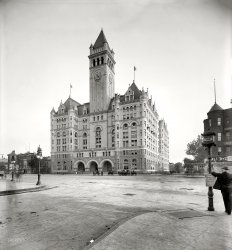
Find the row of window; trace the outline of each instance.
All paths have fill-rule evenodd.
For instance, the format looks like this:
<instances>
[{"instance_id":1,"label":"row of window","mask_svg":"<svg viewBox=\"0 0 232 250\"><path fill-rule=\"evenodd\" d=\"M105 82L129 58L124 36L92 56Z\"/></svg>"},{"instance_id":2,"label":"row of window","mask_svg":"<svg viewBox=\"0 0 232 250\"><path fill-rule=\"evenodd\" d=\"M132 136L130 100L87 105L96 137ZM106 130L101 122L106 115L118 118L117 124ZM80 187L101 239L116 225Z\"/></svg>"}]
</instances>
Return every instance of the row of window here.
<instances>
[{"instance_id":1,"label":"row of window","mask_svg":"<svg viewBox=\"0 0 232 250\"><path fill-rule=\"evenodd\" d=\"M66 118L64 117L57 119L57 123L62 122L66 122ZM72 120L72 117L69 119Z\"/></svg>"},{"instance_id":2,"label":"row of window","mask_svg":"<svg viewBox=\"0 0 232 250\"><path fill-rule=\"evenodd\" d=\"M103 151L102 154L102 156L111 156L111 152L109 151ZM94 152L89 152L89 157L96 157L96 154L98 153ZM84 153L77 153L77 158L83 158L84 157Z\"/></svg>"},{"instance_id":3,"label":"row of window","mask_svg":"<svg viewBox=\"0 0 232 250\"><path fill-rule=\"evenodd\" d=\"M225 140L228 140L226 141L230 140L230 132L229 131L225 133ZM218 133L217 134L217 141L222 141L222 133L220 132Z\"/></svg>"},{"instance_id":4,"label":"row of window","mask_svg":"<svg viewBox=\"0 0 232 250\"><path fill-rule=\"evenodd\" d=\"M67 137L65 136L68 135L68 131L64 131L61 133L62 132L57 132L57 137L60 137L62 134L63 137ZM75 137L78 137L78 133L76 131L74 134ZM72 136L72 131L70 131L70 135ZM86 134L85 132L83 135L83 137L85 133Z\"/></svg>"},{"instance_id":5,"label":"row of window","mask_svg":"<svg viewBox=\"0 0 232 250\"><path fill-rule=\"evenodd\" d=\"M104 57L99 57L92 60L92 67L98 66L104 64L105 62ZM108 58L107 63L108 66L112 69L113 69L114 65L112 61Z\"/></svg>"},{"instance_id":6,"label":"row of window","mask_svg":"<svg viewBox=\"0 0 232 250\"><path fill-rule=\"evenodd\" d=\"M221 117L218 117L217 120L217 126L221 126L222 121ZM209 119L209 124L210 128L212 125L212 121L213 120Z\"/></svg>"},{"instance_id":7,"label":"row of window","mask_svg":"<svg viewBox=\"0 0 232 250\"><path fill-rule=\"evenodd\" d=\"M139 153L137 151L131 150L123 150L123 155L136 155Z\"/></svg>"},{"instance_id":8,"label":"row of window","mask_svg":"<svg viewBox=\"0 0 232 250\"><path fill-rule=\"evenodd\" d=\"M133 106L128 107L130 106L124 107L123 108L123 112L127 112L132 111L132 112L136 110L137 106L135 105Z\"/></svg>"},{"instance_id":9,"label":"row of window","mask_svg":"<svg viewBox=\"0 0 232 250\"><path fill-rule=\"evenodd\" d=\"M230 146L226 146L226 153L230 153L231 151L231 147ZM220 155L222 151L222 147L218 147L218 155Z\"/></svg>"},{"instance_id":10,"label":"row of window","mask_svg":"<svg viewBox=\"0 0 232 250\"><path fill-rule=\"evenodd\" d=\"M57 159L62 158L68 158L68 155L66 154L58 154L54 156L56 157L54 158L59 158Z\"/></svg>"}]
</instances>

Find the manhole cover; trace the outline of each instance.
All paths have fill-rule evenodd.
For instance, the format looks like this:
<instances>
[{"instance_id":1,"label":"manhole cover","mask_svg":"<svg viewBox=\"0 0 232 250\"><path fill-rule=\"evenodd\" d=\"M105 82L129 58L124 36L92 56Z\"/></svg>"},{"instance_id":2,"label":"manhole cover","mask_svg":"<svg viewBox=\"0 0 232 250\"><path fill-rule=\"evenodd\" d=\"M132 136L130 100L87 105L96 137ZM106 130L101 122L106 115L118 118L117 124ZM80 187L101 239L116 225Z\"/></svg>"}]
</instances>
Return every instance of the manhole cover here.
<instances>
[{"instance_id":1,"label":"manhole cover","mask_svg":"<svg viewBox=\"0 0 232 250\"><path fill-rule=\"evenodd\" d=\"M170 215L179 219L191 218L196 217L211 216L211 215L201 212L194 210L181 210L177 211L169 211L165 213L169 215Z\"/></svg>"},{"instance_id":2,"label":"manhole cover","mask_svg":"<svg viewBox=\"0 0 232 250\"><path fill-rule=\"evenodd\" d=\"M136 194L129 193L127 193L123 195L131 196L134 196Z\"/></svg>"}]
</instances>

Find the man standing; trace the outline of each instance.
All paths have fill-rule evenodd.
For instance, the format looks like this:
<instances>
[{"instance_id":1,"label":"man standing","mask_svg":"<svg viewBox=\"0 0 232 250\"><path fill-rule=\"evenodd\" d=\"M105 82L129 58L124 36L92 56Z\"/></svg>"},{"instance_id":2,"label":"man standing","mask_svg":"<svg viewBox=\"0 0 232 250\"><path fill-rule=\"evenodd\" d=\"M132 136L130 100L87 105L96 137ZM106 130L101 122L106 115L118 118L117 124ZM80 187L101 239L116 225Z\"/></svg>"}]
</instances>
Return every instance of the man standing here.
<instances>
[{"instance_id":1,"label":"man standing","mask_svg":"<svg viewBox=\"0 0 232 250\"><path fill-rule=\"evenodd\" d=\"M222 173L217 173L213 171L211 174L216 177L218 178L218 182L220 183L221 187L221 191L224 203L225 208L225 212L229 215L231 214L232 204L232 174L226 172L230 169L226 166L222 168Z\"/></svg>"}]
</instances>

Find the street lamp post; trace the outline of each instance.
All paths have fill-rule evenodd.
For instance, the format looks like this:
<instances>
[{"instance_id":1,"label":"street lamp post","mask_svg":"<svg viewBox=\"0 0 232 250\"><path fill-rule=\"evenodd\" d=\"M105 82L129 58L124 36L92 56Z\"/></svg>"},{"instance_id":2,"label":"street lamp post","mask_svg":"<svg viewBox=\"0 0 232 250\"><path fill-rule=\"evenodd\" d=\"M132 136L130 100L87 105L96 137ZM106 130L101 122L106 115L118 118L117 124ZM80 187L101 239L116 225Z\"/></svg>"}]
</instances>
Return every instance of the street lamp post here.
<instances>
[{"instance_id":1,"label":"street lamp post","mask_svg":"<svg viewBox=\"0 0 232 250\"><path fill-rule=\"evenodd\" d=\"M16 180L14 178L14 169L16 160L15 162L15 156L12 156L11 160L12 168L12 177L11 181L12 181Z\"/></svg>"},{"instance_id":2,"label":"street lamp post","mask_svg":"<svg viewBox=\"0 0 232 250\"><path fill-rule=\"evenodd\" d=\"M209 131L203 134L202 133L203 139L202 147L203 146L207 148L208 156L208 171L210 175L211 173L211 147L216 145L214 141L216 140L214 139L216 134L213 132L212 132ZM213 188L214 187L210 186L208 188L208 211L214 211L213 198Z\"/></svg>"},{"instance_id":3,"label":"street lamp post","mask_svg":"<svg viewBox=\"0 0 232 250\"><path fill-rule=\"evenodd\" d=\"M38 174L38 180L36 184L37 185L41 185L40 176L40 161L42 158L42 148L41 150L40 145L37 150L37 157L39 161Z\"/></svg>"}]
</instances>

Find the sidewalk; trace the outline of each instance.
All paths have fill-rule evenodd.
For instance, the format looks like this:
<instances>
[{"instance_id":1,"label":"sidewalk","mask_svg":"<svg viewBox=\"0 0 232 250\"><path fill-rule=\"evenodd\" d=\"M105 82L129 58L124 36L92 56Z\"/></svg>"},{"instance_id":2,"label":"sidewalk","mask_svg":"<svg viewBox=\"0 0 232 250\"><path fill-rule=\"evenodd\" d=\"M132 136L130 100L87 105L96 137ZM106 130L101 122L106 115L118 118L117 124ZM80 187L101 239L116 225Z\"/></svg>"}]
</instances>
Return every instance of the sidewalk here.
<instances>
[{"instance_id":1,"label":"sidewalk","mask_svg":"<svg viewBox=\"0 0 232 250\"><path fill-rule=\"evenodd\" d=\"M231 239L232 233L232 216L229 216L225 213L190 210L183 209L183 210L164 211L160 210L160 211L144 213L110 229L106 234L89 244L85 249L98 250L157 250L180 250L184 249L213 250L227 250L232 249L232 243Z\"/></svg>"},{"instance_id":2,"label":"sidewalk","mask_svg":"<svg viewBox=\"0 0 232 250\"><path fill-rule=\"evenodd\" d=\"M46 187L45 185L41 185L37 186L35 182L34 184L25 182L22 180L17 180L11 181L10 175L9 177L8 175L6 179L4 178L0 179L0 196L7 195L22 193L27 192L39 191L45 189Z\"/></svg>"}]
</instances>

